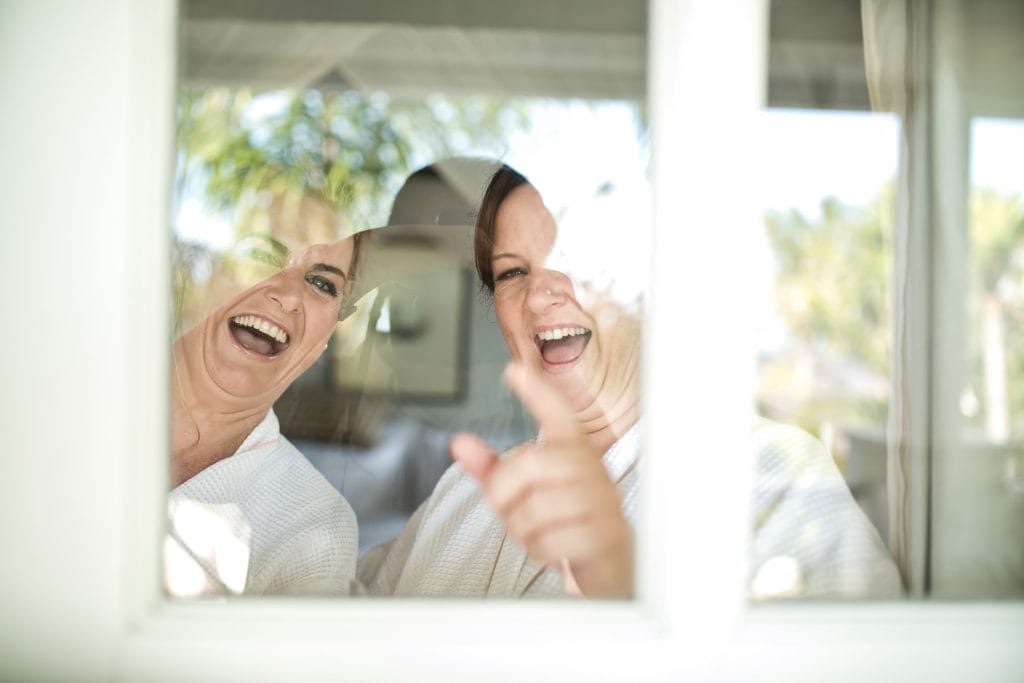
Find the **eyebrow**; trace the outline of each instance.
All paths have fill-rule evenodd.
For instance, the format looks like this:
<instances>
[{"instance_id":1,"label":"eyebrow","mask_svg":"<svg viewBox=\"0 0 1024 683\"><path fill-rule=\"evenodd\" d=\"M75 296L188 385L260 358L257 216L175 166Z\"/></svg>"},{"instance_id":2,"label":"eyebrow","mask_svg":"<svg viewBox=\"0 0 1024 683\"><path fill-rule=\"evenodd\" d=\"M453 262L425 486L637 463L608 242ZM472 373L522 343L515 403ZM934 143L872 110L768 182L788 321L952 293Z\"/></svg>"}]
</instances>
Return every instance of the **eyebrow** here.
<instances>
[{"instance_id":1,"label":"eyebrow","mask_svg":"<svg viewBox=\"0 0 1024 683\"><path fill-rule=\"evenodd\" d=\"M492 262L502 259L513 258L518 258L517 254L509 253L499 253L501 254L496 254L491 257Z\"/></svg>"},{"instance_id":2,"label":"eyebrow","mask_svg":"<svg viewBox=\"0 0 1024 683\"><path fill-rule=\"evenodd\" d=\"M332 265L321 263L314 263L311 267L311 271L328 272L336 274L347 280L347 277L344 271Z\"/></svg>"}]
</instances>

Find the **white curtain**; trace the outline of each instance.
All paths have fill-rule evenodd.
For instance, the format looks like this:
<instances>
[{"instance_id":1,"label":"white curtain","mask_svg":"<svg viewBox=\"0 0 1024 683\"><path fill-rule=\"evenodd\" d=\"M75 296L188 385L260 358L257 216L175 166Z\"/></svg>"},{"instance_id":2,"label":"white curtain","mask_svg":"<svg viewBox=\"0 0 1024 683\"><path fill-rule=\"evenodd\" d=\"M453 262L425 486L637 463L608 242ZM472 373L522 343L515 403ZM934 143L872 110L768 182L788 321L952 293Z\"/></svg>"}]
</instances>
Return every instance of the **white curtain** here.
<instances>
[{"instance_id":1,"label":"white curtain","mask_svg":"<svg viewBox=\"0 0 1024 683\"><path fill-rule=\"evenodd\" d=\"M1024 117L1024 1L992 0L982 3L965 0L862 0L866 70L873 109L895 112L901 119L901 153L895 222L890 414L888 429L888 482L890 546L911 595L999 595L1024 591L1024 499L999 481L1000 458L969 440L959 401L965 385L967 362L967 292L970 234L968 216L971 124L978 116Z\"/></svg>"}]
</instances>

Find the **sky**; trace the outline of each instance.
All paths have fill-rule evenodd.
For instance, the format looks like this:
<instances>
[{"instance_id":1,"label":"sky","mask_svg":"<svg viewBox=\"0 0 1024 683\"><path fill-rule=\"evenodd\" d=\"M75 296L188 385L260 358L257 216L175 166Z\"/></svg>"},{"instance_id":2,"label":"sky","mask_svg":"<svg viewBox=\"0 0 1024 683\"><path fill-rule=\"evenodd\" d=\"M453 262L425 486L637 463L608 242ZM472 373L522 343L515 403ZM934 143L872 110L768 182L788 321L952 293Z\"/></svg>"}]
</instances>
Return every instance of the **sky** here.
<instances>
[{"instance_id":1,"label":"sky","mask_svg":"<svg viewBox=\"0 0 1024 683\"><path fill-rule=\"evenodd\" d=\"M759 179L759 201L764 208L777 210L795 208L809 218L819 216L821 200L830 196L848 204L866 204L876 197L883 184L894 178L897 170L899 145L897 120L894 115L863 112L829 112L806 110L768 110L764 116L761 155L761 163L764 171Z\"/></svg>"},{"instance_id":2,"label":"sky","mask_svg":"<svg viewBox=\"0 0 1024 683\"><path fill-rule=\"evenodd\" d=\"M1004 193L1024 196L1024 120L996 119L975 119L971 129L972 141L970 165L970 174L974 185L994 189Z\"/></svg>"}]
</instances>

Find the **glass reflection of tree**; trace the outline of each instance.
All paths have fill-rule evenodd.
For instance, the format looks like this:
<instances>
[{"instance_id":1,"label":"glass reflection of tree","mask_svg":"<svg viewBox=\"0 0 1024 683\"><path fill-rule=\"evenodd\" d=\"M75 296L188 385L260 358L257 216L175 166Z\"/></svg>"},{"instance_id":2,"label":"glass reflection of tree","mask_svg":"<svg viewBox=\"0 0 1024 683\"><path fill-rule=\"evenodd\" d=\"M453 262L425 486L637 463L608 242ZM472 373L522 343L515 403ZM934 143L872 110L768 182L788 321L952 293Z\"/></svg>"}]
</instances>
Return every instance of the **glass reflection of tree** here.
<instances>
[{"instance_id":1,"label":"glass reflection of tree","mask_svg":"<svg viewBox=\"0 0 1024 683\"><path fill-rule=\"evenodd\" d=\"M384 224L395 192L415 165L470 149L481 154L502 152L504 135L511 129L526 126L526 104L475 97L455 99L397 100L382 94L369 95L356 91L328 93L318 91L254 94L251 90L181 90L178 103L178 161L175 192L179 198L186 192L197 193L213 211L232 214L237 248L226 254L214 254L200 244L176 244L175 312L183 327L196 318L227 289L264 274L280 254L282 244L330 241L336 231Z\"/></svg>"}]
</instances>

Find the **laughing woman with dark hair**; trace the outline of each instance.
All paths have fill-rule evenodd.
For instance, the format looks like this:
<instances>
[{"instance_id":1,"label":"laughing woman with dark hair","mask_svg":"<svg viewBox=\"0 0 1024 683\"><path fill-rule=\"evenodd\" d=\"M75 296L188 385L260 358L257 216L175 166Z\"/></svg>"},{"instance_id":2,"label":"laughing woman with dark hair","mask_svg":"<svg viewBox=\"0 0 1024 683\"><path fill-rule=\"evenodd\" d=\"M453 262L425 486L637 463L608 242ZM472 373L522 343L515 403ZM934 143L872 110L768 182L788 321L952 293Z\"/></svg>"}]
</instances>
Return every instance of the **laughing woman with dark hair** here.
<instances>
[{"instance_id":1,"label":"laughing woman with dark hair","mask_svg":"<svg viewBox=\"0 0 1024 683\"><path fill-rule=\"evenodd\" d=\"M499 455L475 435L464 433L453 437L450 450L457 463L446 472L431 495L393 542L370 552L360 566L360 578L374 594L480 597L514 597L582 594L591 597L629 597L633 589L633 532L629 521L635 510L638 480L640 319L612 304L584 309L568 276L543 266L557 238L558 225L526 178L504 166L489 179L475 224L475 261L482 283L493 299L495 316L512 357L504 379L539 424L541 436Z\"/></svg>"},{"instance_id":2,"label":"laughing woman with dark hair","mask_svg":"<svg viewBox=\"0 0 1024 683\"><path fill-rule=\"evenodd\" d=\"M343 594L349 591L357 554L357 531L354 513L339 492L282 436L272 406L292 382L320 357L340 316L344 299L351 292L362 234L331 244L317 244L293 256L282 270L225 303L174 343L171 406L171 477L174 487L168 496L169 532L165 550L167 589L171 594L185 596L231 593L262 594Z\"/></svg>"},{"instance_id":3,"label":"laughing woman with dark hair","mask_svg":"<svg viewBox=\"0 0 1024 683\"><path fill-rule=\"evenodd\" d=\"M474 434L459 434L451 440L455 462L394 542L370 552L360 565L360 578L373 594L502 597L580 595L591 597L629 597L633 595L634 533L639 485L641 407L639 390L642 287L620 287L629 278L626 230L636 218L598 205L581 214L551 212L533 184L505 165L492 176L479 208L475 236L475 260L481 283L492 298L495 316L511 355L505 381L538 422L538 438L499 455ZM751 597L831 597L898 596L899 576L880 539L856 505L828 452L813 437L796 429L755 418L752 429L754 470Z\"/></svg>"}]
</instances>

